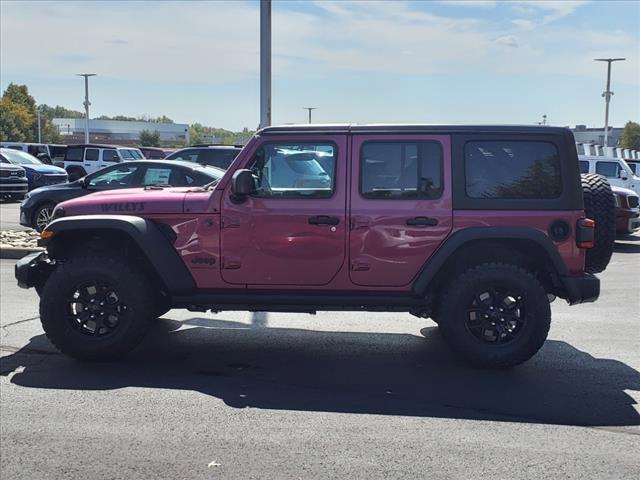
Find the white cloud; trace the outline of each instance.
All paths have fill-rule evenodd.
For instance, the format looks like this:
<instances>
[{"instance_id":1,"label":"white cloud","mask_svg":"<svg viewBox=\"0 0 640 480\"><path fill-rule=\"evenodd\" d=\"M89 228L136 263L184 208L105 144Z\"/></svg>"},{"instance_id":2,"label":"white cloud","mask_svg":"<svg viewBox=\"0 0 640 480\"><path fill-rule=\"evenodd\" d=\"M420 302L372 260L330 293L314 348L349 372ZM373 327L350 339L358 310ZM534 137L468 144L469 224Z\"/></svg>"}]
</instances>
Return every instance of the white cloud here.
<instances>
[{"instance_id":1,"label":"white cloud","mask_svg":"<svg viewBox=\"0 0 640 480\"><path fill-rule=\"evenodd\" d=\"M630 59L620 66L621 76L627 83L638 84L637 33L603 30L586 31L551 21L569 15L585 2L574 1L515 2L514 6L535 9L534 17L512 19L513 25L506 21L436 15L405 1L388 2L319 2L315 5L323 10L321 15L289 10L286 4L274 3L273 22L274 76L289 79L324 78L346 72L388 73L414 75L482 73L487 74L514 73L602 76L590 59L613 50ZM147 3L123 2L16 3L2 2L1 70L35 75L65 77L83 70L94 71L102 76L126 80L174 82L180 85L195 83L216 85L256 78L258 74L259 42L259 18L257 4L230 2L157 2L152 9ZM47 29L32 29L33 24L47 24Z\"/></svg>"}]
</instances>

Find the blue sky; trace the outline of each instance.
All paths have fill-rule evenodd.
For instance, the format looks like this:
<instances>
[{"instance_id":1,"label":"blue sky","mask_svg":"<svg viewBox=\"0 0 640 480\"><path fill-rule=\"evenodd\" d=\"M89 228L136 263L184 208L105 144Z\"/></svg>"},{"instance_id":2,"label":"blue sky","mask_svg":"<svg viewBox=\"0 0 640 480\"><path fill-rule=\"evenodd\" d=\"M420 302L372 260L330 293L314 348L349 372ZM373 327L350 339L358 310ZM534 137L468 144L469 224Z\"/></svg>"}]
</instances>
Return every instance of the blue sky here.
<instances>
[{"instance_id":1,"label":"blue sky","mask_svg":"<svg viewBox=\"0 0 640 480\"><path fill-rule=\"evenodd\" d=\"M304 106L318 107L313 116L316 122L535 123L546 113L551 124L600 126L603 122L605 66L592 60L596 57L626 57L628 61L614 64L611 124L622 125L629 120L640 121L640 1L459 1L291 2L273 0L273 124L307 121ZM3 90L9 82L25 83L39 102L82 110L83 81L72 74L89 71L99 75L91 80L92 115L166 115L179 122L196 123L232 129L255 128L259 120L259 6L258 1L108 2L0 2L0 86Z\"/></svg>"}]
</instances>

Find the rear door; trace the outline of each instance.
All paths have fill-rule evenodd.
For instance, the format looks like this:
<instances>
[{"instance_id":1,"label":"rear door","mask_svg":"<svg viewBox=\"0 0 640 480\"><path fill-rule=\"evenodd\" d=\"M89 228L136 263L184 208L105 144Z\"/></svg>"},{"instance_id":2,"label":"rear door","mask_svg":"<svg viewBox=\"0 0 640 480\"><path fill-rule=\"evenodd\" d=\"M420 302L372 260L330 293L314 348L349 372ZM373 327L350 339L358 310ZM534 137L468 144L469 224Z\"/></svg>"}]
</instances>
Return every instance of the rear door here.
<instances>
[{"instance_id":1,"label":"rear door","mask_svg":"<svg viewBox=\"0 0 640 480\"><path fill-rule=\"evenodd\" d=\"M84 169L87 173L91 173L96 171L100 169L102 165L100 161L100 149L96 148L85 148L83 161Z\"/></svg>"},{"instance_id":2,"label":"rear door","mask_svg":"<svg viewBox=\"0 0 640 480\"><path fill-rule=\"evenodd\" d=\"M441 244L452 229L451 160L450 137L445 135L377 135L355 134L352 141L351 211L349 247L350 277L353 283L365 286L381 286L398 287L410 284L423 265Z\"/></svg>"},{"instance_id":3,"label":"rear door","mask_svg":"<svg viewBox=\"0 0 640 480\"><path fill-rule=\"evenodd\" d=\"M222 202L222 228L221 233L222 277L227 283L267 288L280 285L301 286L328 285L345 262L347 225L346 218L346 155L346 135L335 134L316 136L265 137L244 159L239 168L251 169L257 179L257 191L241 201L233 199L229 186L225 189Z\"/></svg>"}]
</instances>

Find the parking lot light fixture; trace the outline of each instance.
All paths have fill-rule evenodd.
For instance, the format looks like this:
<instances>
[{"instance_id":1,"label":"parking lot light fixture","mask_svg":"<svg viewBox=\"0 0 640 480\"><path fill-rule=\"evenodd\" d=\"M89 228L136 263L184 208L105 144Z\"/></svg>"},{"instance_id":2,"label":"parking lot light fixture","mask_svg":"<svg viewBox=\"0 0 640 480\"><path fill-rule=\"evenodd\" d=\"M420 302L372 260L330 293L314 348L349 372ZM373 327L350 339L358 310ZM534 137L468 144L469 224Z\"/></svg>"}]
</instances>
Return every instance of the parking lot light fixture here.
<instances>
[{"instance_id":1,"label":"parking lot light fixture","mask_svg":"<svg viewBox=\"0 0 640 480\"><path fill-rule=\"evenodd\" d=\"M93 73L84 73L75 75L84 77L85 82L85 100L83 104L85 108L85 143L89 143L89 105L90 107L88 88L88 78L92 76L97 76Z\"/></svg>"},{"instance_id":2,"label":"parking lot light fixture","mask_svg":"<svg viewBox=\"0 0 640 480\"><path fill-rule=\"evenodd\" d=\"M604 146L607 147L608 145L609 121L609 105L611 97L614 93L610 90L611 76L611 66L612 62L621 61L627 60L625 58L598 58L593 60L595 61L607 62L607 78L606 91L602 95L605 99L605 115L604 138Z\"/></svg>"}]
</instances>

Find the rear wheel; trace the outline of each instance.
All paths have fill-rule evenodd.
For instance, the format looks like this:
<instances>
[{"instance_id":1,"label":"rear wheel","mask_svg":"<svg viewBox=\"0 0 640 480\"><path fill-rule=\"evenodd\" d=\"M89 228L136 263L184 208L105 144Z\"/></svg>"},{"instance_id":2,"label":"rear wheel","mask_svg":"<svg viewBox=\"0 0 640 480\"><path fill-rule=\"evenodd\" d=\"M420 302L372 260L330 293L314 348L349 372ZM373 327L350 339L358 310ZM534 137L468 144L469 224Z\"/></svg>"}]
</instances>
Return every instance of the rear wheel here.
<instances>
[{"instance_id":1,"label":"rear wheel","mask_svg":"<svg viewBox=\"0 0 640 480\"><path fill-rule=\"evenodd\" d=\"M124 261L103 255L77 256L61 264L50 276L44 286L40 300L40 317L45 332L52 343L62 352L79 359L90 360L110 360L117 359L136 346L142 339L155 315L155 308L148 280Z\"/></svg>"},{"instance_id":2,"label":"rear wheel","mask_svg":"<svg viewBox=\"0 0 640 480\"><path fill-rule=\"evenodd\" d=\"M615 199L609 183L604 177L594 174L582 174L582 181L585 216L595 221L594 246L586 251L585 270L590 273L599 273L605 270L610 261L614 246L616 233L615 218Z\"/></svg>"},{"instance_id":3,"label":"rear wheel","mask_svg":"<svg viewBox=\"0 0 640 480\"><path fill-rule=\"evenodd\" d=\"M488 263L471 268L454 279L445 289L438 310L439 327L445 340L462 358L474 367L505 368L517 365L531 358L541 347L546 339L550 327L551 313L546 291L531 273L515 265L495 263Z\"/></svg>"}]
</instances>

